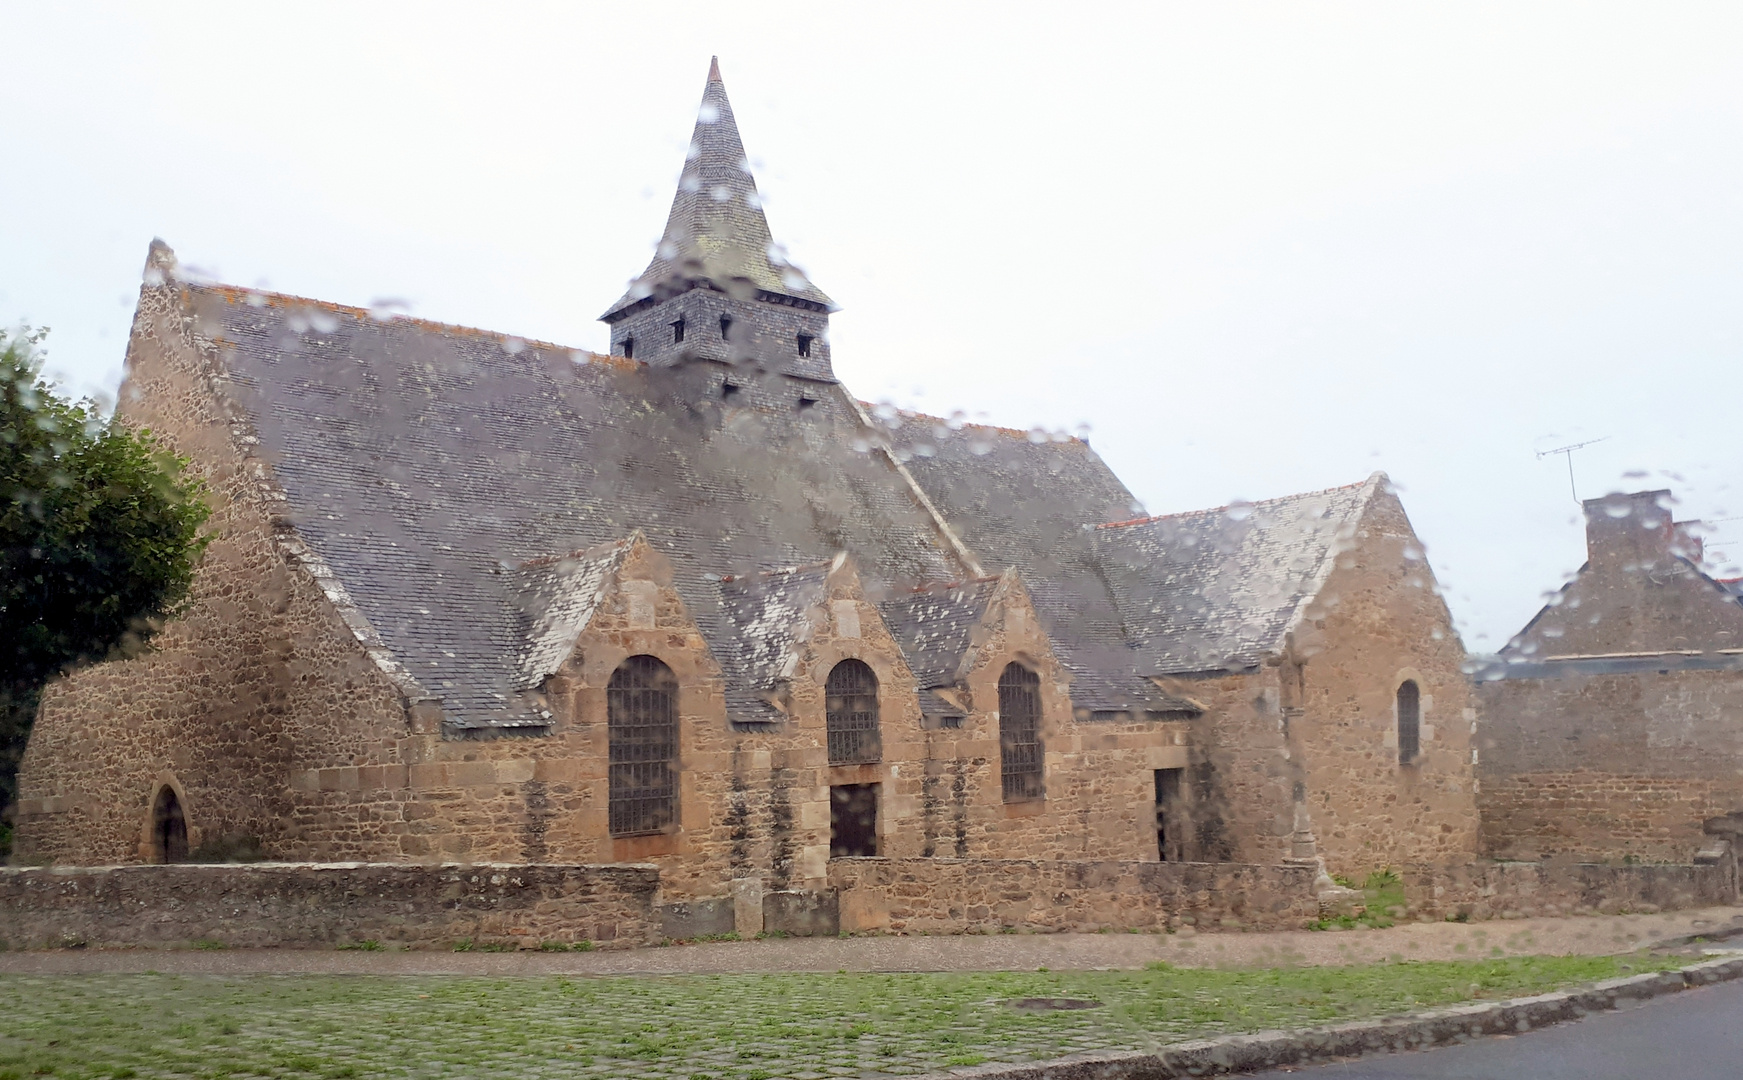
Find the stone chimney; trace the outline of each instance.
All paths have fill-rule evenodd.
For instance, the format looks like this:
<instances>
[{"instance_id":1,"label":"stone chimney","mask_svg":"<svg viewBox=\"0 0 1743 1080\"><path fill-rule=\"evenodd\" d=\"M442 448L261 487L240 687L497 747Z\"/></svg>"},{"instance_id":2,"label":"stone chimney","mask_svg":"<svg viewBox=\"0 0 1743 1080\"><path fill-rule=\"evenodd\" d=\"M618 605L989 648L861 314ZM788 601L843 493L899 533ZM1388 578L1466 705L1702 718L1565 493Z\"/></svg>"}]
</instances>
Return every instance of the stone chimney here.
<instances>
[{"instance_id":1,"label":"stone chimney","mask_svg":"<svg viewBox=\"0 0 1743 1080\"><path fill-rule=\"evenodd\" d=\"M1687 559L1698 565L1704 563L1704 541L1698 531L1703 524L1697 520L1673 523L1674 536L1671 549L1672 553Z\"/></svg>"},{"instance_id":2,"label":"stone chimney","mask_svg":"<svg viewBox=\"0 0 1743 1080\"><path fill-rule=\"evenodd\" d=\"M1686 532L1672 521L1672 513L1666 508L1672 497L1668 489L1631 493L1614 493L1595 499L1584 500L1589 565L1595 569L1649 566L1669 559L1673 553L1686 555Z\"/></svg>"}]
</instances>

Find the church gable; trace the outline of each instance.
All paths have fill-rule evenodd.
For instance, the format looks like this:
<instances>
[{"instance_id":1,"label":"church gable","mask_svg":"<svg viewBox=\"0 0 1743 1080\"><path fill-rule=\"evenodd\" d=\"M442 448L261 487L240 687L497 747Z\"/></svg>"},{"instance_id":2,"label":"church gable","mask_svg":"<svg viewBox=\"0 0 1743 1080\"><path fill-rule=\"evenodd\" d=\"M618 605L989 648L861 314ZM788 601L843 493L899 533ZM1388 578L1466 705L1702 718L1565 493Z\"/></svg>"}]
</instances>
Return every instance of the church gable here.
<instances>
[{"instance_id":1,"label":"church gable","mask_svg":"<svg viewBox=\"0 0 1743 1080\"><path fill-rule=\"evenodd\" d=\"M632 545L646 542L638 533L631 539L569 554L528 560L510 571L514 595L525 622L525 640L517 665L515 687L522 690L534 689L558 670L574 651L576 641L597 612Z\"/></svg>"},{"instance_id":2,"label":"church gable","mask_svg":"<svg viewBox=\"0 0 1743 1080\"><path fill-rule=\"evenodd\" d=\"M727 701L731 717L738 723L774 722L785 716L779 705L782 688L799 673L807 642L820 626L828 626L829 580L831 563L819 563L721 580L720 587L723 614L733 631L722 651L728 678Z\"/></svg>"}]
</instances>

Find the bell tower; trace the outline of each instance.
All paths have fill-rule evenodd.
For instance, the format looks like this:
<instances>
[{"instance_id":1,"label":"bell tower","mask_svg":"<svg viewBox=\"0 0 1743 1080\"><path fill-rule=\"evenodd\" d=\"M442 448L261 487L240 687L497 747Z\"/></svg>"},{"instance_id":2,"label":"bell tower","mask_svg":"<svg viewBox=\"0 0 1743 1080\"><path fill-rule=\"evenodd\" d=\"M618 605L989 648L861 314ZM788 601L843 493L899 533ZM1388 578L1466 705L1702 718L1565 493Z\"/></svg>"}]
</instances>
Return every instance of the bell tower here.
<instances>
[{"instance_id":1,"label":"bell tower","mask_svg":"<svg viewBox=\"0 0 1743 1080\"><path fill-rule=\"evenodd\" d=\"M774 245L715 57L711 65L689 151L659 246L648 267L600 319L610 327L611 353L658 365L703 359L820 381L834 382L828 339L828 317L836 305L796 267L787 262Z\"/></svg>"}]
</instances>

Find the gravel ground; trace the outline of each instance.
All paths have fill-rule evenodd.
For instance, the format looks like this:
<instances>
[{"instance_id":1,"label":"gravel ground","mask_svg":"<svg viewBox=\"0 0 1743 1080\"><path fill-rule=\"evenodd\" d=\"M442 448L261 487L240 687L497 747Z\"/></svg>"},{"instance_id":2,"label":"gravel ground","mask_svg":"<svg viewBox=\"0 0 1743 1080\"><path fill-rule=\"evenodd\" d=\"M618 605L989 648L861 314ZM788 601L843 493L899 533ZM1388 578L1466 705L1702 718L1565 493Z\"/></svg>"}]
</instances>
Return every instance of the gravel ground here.
<instances>
[{"instance_id":1,"label":"gravel ground","mask_svg":"<svg viewBox=\"0 0 1743 1080\"><path fill-rule=\"evenodd\" d=\"M376 952L299 949L223 950L71 950L0 953L0 973L352 974L554 975L779 973L804 972L1002 971L1132 969L1160 960L1178 967L1324 966L1387 960L1463 960L1520 955L1601 955L1628 952L1682 937L1743 932L1743 909L1726 907L1647 915L1527 919L1476 923L1413 923L1382 930L1150 934L1085 934L793 939L708 943L588 953Z\"/></svg>"}]
</instances>

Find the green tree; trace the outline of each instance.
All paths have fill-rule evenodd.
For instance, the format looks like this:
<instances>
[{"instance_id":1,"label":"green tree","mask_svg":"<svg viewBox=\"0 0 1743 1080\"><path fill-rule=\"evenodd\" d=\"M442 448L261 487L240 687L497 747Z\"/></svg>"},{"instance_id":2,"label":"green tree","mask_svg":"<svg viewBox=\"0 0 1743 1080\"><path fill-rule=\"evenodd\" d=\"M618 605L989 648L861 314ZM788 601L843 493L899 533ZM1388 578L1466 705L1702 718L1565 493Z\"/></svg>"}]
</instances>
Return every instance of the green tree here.
<instances>
[{"instance_id":1,"label":"green tree","mask_svg":"<svg viewBox=\"0 0 1743 1080\"><path fill-rule=\"evenodd\" d=\"M152 435L104 418L92 403L65 401L40 376L42 331L0 332L0 822L9 822L17 771L42 687L60 673L82 664L139 653L155 630L185 602L205 540L199 531L208 514L202 482L185 472L187 462L166 452ZM0 856L10 847L10 824L0 824Z\"/></svg>"}]
</instances>

